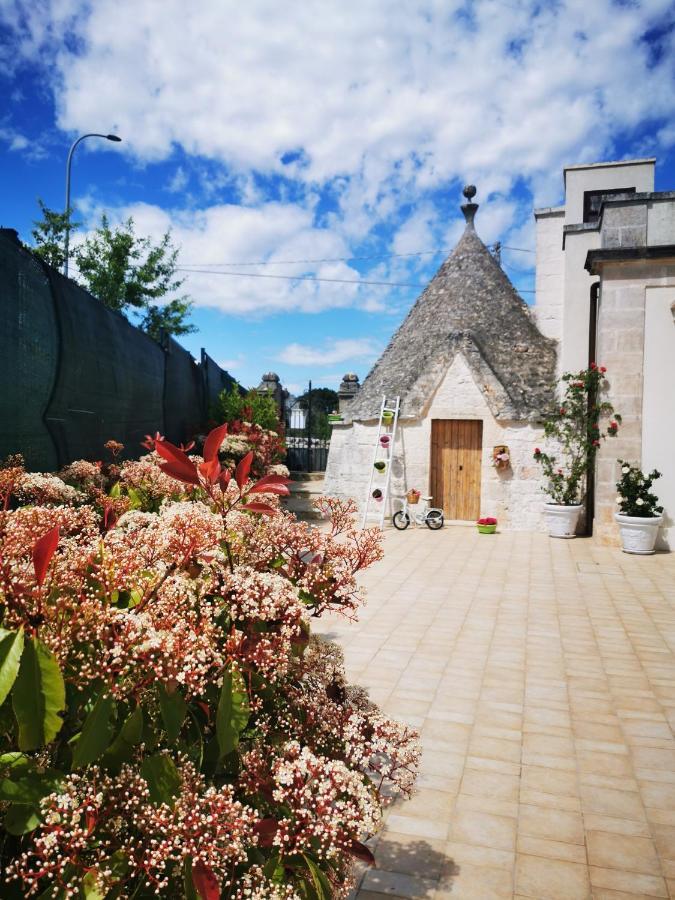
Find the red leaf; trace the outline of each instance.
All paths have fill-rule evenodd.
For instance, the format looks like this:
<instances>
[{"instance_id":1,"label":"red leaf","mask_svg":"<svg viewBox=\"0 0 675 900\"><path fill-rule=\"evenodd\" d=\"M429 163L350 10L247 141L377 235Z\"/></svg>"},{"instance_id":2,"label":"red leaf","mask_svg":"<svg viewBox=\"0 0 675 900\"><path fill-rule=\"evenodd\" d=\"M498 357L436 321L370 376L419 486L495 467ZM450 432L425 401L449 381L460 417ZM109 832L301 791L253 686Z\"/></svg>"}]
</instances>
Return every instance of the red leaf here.
<instances>
[{"instance_id":1,"label":"red leaf","mask_svg":"<svg viewBox=\"0 0 675 900\"><path fill-rule=\"evenodd\" d=\"M272 846L274 837L278 829L278 822L272 818L265 818L258 821L254 826L254 830L257 834L259 839L259 846L264 847L268 847Z\"/></svg>"},{"instance_id":2,"label":"red leaf","mask_svg":"<svg viewBox=\"0 0 675 900\"><path fill-rule=\"evenodd\" d=\"M201 860L196 860L192 866L192 879L194 887L202 900L220 900L220 886L218 881L212 870L204 864Z\"/></svg>"},{"instance_id":3,"label":"red leaf","mask_svg":"<svg viewBox=\"0 0 675 900\"><path fill-rule=\"evenodd\" d=\"M49 564L57 547L59 540L59 526L55 526L35 542L32 553L34 568L37 584L41 586L44 582Z\"/></svg>"},{"instance_id":4,"label":"red leaf","mask_svg":"<svg viewBox=\"0 0 675 900\"><path fill-rule=\"evenodd\" d=\"M214 484L218 479L221 472L221 466L217 456L216 457L199 465L199 471L209 483Z\"/></svg>"},{"instance_id":5,"label":"red leaf","mask_svg":"<svg viewBox=\"0 0 675 900\"><path fill-rule=\"evenodd\" d=\"M248 479L249 474L254 457L254 452L250 450L237 465L235 473L235 478L240 490L242 490Z\"/></svg>"},{"instance_id":6,"label":"red leaf","mask_svg":"<svg viewBox=\"0 0 675 900\"><path fill-rule=\"evenodd\" d=\"M375 859L369 848L364 844L359 841L353 840L349 849L349 852L355 857L365 862L369 865L374 866L375 864Z\"/></svg>"},{"instance_id":7,"label":"red leaf","mask_svg":"<svg viewBox=\"0 0 675 900\"><path fill-rule=\"evenodd\" d=\"M219 483L223 491L225 491L231 479L231 473L228 469L224 469L219 478Z\"/></svg>"},{"instance_id":8,"label":"red leaf","mask_svg":"<svg viewBox=\"0 0 675 900\"><path fill-rule=\"evenodd\" d=\"M189 467L180 465L174 462L161 463L159 468L171 477L188 484L196 485L200 484L196 468L191 463Z\"/></svg>"},{"instance_id":9,"label":"red leaf","mask_svg":"<svg viewBox=\"0 0 675 900\"><path fill-rule=\"evenodd\" d=\"M258 502L252 502L241 507L241 509L246 511L253 512L261 514L273 514L277 511L274 508L266 504Z\"/></svg>"},{"instance_id":10,"label":"red leaf","mask_svg":"<svg viewBox=\"0 0 675 900\"><path fill-rule=\"evenodd\" d=\"M262 478L249 489L248 493L270 493L282 495L288 495L290 492L287 486L291 480L278 475L267 475Z\"/></svg>"},{"instance_id":11,"label":"red leaf","mask_svg":"<svg viewBox=\"0 0 675 900\"><path fill-rule=\"evenodd\" d=\"M217 458L220 447L227 434L228 428L227 422L210 432L205 441L203 451L203 457L206 463Z\"/></svg>"},{"instance_id":12,"label":"red leaf","mask_svg":"<svg viewBox=\"0 0 675 900\"><path fill-rule=\"evenodd\" d=\"M177 447L169 441L163 440L155 442L155 449L166 461L175 462L195 468L193 463L184 451Z\"/></svg>"}]
</instances>

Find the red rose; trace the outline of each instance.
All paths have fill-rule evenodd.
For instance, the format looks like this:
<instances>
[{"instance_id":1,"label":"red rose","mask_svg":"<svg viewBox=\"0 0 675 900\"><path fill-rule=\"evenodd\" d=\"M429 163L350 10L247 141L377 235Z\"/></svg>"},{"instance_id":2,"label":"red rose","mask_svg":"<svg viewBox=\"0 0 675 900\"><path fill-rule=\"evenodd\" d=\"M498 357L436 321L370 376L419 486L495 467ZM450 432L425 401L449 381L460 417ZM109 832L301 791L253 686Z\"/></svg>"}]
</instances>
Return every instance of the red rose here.
<instances>
[{"instance_id":1,"label":"red rose","mask_svg":"<svg viewBox=\"0 0 675 900\"><path fill-rule=\"evenodd\" d=\"M591 362L590 365L590 369L592 370L594 370L598 367L597 366L595 362Z\"/></svg>"},{"instance_id":2,"label":"red rose","mask_svg":"<svg viewBox=\"0 0 675 900\"><path fill-rule=\"evenodd\" d=\"M535 448L534 452L534 456L537 456L541 454L541 452L540 448Z\"/></svg>"},{"instance_id":3,"label":"red rose","mask_svg":"<svg viewBox=\"0 0 675 900\"><path fill-rule=\"evenodd\" d=\"M594 439L592 443L594 444L592 445L598 447L600 446L600 442L598 439Z\"/></svg>"},{"instance_id":4,"label":"red rose","mask_svg":"<svg viewBox=\"0 0 675 900\"><path fill-rule=\"evenodd\" d=\"M559 411L560 415L564 415L565 413L565 408L563 407L561 407Z\"/></svg>"},{"instance_id":5,"label":"red rose","mask_svg":"<svg viewBox=\"0 0 675 900\"><path fill-rule=\"evenodd\" d=\"M600 372L603 373L605 373L607 371L606 367L602 366L600 368Z\"/></svg>"}]
</instances>

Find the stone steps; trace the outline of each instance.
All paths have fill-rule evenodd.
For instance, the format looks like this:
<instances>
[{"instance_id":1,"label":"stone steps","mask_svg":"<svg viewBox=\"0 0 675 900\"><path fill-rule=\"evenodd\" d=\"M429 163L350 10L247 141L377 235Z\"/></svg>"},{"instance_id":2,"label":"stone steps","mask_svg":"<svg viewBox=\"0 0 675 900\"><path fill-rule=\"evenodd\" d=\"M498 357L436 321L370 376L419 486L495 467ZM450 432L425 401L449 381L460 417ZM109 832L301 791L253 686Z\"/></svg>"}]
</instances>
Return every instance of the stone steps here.
<instances>
[{"instance_id":1,"label":"stone steps","mask_svg":"<svg viewBox=\"0 0 675 900\"><path fill-rule=\"evenodd\" d=\"M299 519L307 521L317 521L323 518L313 506L313 501L323 494L323 472L320 473L291 473L292 482L288 485L291 495L282 498L282 503L285 508L296 515ZM293 475L297 476L294 480Z\"/></svg>"}]
</instances>

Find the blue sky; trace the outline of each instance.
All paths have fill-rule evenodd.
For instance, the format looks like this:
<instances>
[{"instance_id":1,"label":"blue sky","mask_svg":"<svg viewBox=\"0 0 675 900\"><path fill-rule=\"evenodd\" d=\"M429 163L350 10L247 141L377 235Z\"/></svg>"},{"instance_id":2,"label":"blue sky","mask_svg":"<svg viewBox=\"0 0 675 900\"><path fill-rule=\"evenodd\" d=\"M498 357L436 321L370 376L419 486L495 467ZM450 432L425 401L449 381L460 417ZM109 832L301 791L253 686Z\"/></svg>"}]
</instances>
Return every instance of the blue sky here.
<instances>
[{"instance_id":1,"label":"blue sky","mask_svg":"<svg viewBox=\"0 0 675 900\"><path fill-rule=\"evenodd\" d=\"M182 0L32 0L0 0L0 223L29 240L38 195L51 207L63 208L66 151L74 137L86 131L117 132L123 144L90 140L79 146L73 169L73 202L86 230L106 211L114 221L133 214L138 232L158 237L171 226L182 265L207 271L185 273L199 333L182 340L197 356L202 346L245 385L257 383L263 371L276 370L293 391L308 381L335 387L346 370L364 376L419 292L461 234L461 186L468 181L478 185L477 229L484 240L533 251L533 207L560 203L564 164L657 155L657 189L675 189L675 6L671 0L570 0L566 2L418 0L302 3L283 7L271 0L239 4L210 0L187 7ZM506 271L531 303L533 252L504 251ZM225 271L291 278L234 277Z\"/></svg>"}]
</instances>

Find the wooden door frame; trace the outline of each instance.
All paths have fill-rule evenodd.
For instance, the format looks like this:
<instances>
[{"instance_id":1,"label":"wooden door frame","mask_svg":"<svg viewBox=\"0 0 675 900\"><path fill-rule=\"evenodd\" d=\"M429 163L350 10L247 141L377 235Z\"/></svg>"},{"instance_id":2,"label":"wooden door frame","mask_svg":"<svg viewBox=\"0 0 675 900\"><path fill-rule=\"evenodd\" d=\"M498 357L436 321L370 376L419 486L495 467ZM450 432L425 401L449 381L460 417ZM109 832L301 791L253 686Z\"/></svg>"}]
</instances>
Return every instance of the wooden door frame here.
<instances>
[{"instance_id":1,"label":"wooden door frame","mask_svg":"<svg viewBox=\"0 0 675 900\"><path fill-rule=\"evenodd\" d=\"M430 433L429 493L433 498L433 505L443 507L446 518L451 521L473 521L480 515L482 483L483 418L432 418ZM467 466L464 476L459 476L457 469L461 470Z\"/></svg>"}]
</instances>

